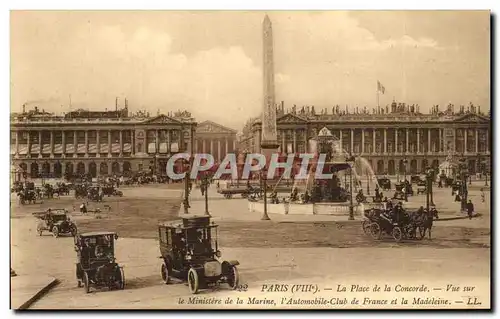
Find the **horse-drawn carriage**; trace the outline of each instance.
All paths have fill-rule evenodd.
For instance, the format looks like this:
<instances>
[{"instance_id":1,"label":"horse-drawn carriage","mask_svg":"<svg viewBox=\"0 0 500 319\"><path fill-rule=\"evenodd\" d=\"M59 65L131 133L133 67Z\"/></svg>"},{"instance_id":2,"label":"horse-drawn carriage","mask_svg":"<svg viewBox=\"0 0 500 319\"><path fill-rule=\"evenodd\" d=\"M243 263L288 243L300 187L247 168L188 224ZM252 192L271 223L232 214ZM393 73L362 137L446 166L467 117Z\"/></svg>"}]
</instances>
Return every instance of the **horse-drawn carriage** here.
<instances>
[{"instance_id":1,"label":"horse-drawn carriage","mask_svg":"<svg viewBox=\"0 0 500 319\"><path fill-rule=\"evenodd\" d=\"M39 219L37 226L37 233L42 237L43 231L47 231L51 232L53 236L57 238L61 234L70 234L73 236L75 236L77 232L77 228L75 224L70 219L68 215L68 211L64 209L50 209L45 212L41 212L33 213L34 216Z\"/></svg>"},{"instance_id":2,"label":"horse-drawn carriage","mask_svg":"<svg viewBox=\"0 0 500 319\"><path fill-rule=\"evenodd\" d=\"M27 203L27 204L31 204L31 203L35 204L38 198L36 191L34 189L30 189L24 188L24 189L20 191L17 195L19 198L19 203L23 205Z\"/></svg>"},{"instance_id":3,"label":"horse-drawn carriage","mask_svg":"<svg viewBox=\"0 0 500 319\"><path fill-rule=\"evenodd\" d=\"M57 182L54 188L54 194L57 194L58 196L65 195L69 195L70 191L70 185L67 184L63 182Z\"/></svg>"},{"instance_id":4,"label":"horse-drawn carriage","mask_svg":"<svg viewBox=\"0 0 500 319\"><path fill-rule=\"evenodd\" d=\"M96 201L99 202L103 201L103 193L100 188L99 186L89 186L87 192L87 198L92 201Z\"/></svg>"},{"instance_id":5,"label":"horse-drawn carriage","mask_svg":"<svg viewBox=\"0 0 500 319\"><path fill-rule=\"evenodd\" d=\"M362 227L365 234L369 234L372 238L377 240L381 239L384 234L390 235L397 243L404 239L415 239L420 240L424 238L427 230L429 234L429 238L431 238L431 231L434 218L439 218L437 210L433 207L432 207L429 212L422 208L420 210L408 213L402 208L394 210L375 208L369 209L364 212L365 218L362 224Z\"/></svg>"},{"instance_id":6,"label":"horse-drawn carriage","mask_svg":"<svg viewBox=\"0 0 500 319\"><path fill-rule=\"evenodd\" d=\"M40 193L40 198L45 198L50 199L54 198L55 191L54 187L50 184L46 183L41 186Z\"/></svg>"},{"instance_id":7,"label":"horse-drawn carriage","mask_svg":"<svg viewBox=\"0 0 500 319\"><path fill-rule=\"evenodd\" d=\"M109 197L112 196L117 196L121 197L123 196L123 192L115 188L114 185L111 184L101 185L103 195L105 195Z\"/></svg>"},{"instance_id":8,"label":"horse-drawn carriage","mask_svg":"<svg viewBox=\"0 0 500 319\"><path fill-rule=\"evenodd\" d=\"M75 194L75 198L79 199L80 198L86 198L88 195L88 188L89 186L85 183L81 184L75 184L74 186Z\"/></svg>"}]
</instances>

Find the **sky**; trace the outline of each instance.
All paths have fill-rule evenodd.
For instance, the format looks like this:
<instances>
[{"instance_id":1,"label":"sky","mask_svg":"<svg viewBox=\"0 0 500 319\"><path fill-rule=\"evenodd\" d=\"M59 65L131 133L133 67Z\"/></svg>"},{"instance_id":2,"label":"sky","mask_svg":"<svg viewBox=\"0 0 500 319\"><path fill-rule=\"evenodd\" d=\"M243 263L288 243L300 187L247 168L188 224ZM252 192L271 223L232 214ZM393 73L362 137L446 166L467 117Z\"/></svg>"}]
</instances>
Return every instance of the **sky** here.
<instances>
[{"instance_id":1,"label":"sky","mask_svg":"<svg viewBox=\"0 0 500 319\"><path fill-rule=\"evenodd\" d=\"M114 109L116 96L121 107L126 96L130 111L146 110L154 114L187 109L199 122L209 120L240 130L248 118L259 115L263 104L262 55L262 22L266 13L273 23L276 101L284 101L285 107L311 105L318 109L338 105L371 109L377 105L377 80L386 88L385 94L379 94L379 104L384 106L393 100L420 105L420 112L426 112L436 103L443 109L449 102L458 105L472 102L486 111L490 106L490 16L488 11L251 11L205 11L12 11L11 19L11 111L20 111L26 102L28 108L38 106L48 111L62 113L71 110L82 108L92 110Z\"/></svg>"}]
</instances>

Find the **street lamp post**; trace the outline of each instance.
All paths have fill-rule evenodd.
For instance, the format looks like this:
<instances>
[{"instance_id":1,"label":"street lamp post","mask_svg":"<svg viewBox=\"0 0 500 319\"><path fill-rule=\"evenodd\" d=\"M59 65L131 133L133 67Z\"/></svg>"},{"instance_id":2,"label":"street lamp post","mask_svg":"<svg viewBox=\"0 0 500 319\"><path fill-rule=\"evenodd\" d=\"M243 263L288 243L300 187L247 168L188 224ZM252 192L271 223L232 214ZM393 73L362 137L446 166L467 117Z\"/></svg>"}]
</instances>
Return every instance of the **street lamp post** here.
<instances>
[{"instance_id":1,"label":"street lamp post","mask_svg":"<svg viewBox=\"0 0 500 319\"><path fill-rule=\"evenodd\" d=\"M189 213L188 208L189 210L189 177L190 179L189 172L190 174L189 164L185 163L184 166L185 170L184 187L184 213L187 214Z\"/></svg>"},{"instance_id":2,"label":"street lamp post","mask_svg":"<svg viewBox=\"0 0 500 319\"><path fill-rule=\"evenodd\" d=\"M262 217L261 220L270 220L270 217L268 216L267 209L267 170L265 169L263 169L261 173L261 179L263 183L263 187L264 207L264 212Z\"/></svg>"},{"instance_id":3,"label":"street lamp post","mask_svg":"<svg viewBox=\"0 0 500 319\"><path fill-rule=\"evenodd\" d=\"M467 171L466 160L463 156L459 161L460 165L459 164L462 186L461 184L462 189L461 200L461 210L464 211L466 210L467 200L468 195L467 186Z\"/></svg>"},{"instance_id":4,"label":"street lamp post","mask_svg":"<svg viewBox=\"0 0 500 319\"><path fill-rule=\"evenodd\" d=\"M485 176L485 185L483 186L488 186L488 174L487 165L488 163L486 159L484 161L483 171Z\"/></svg>"},{"instance_id":5,"label":"street lamp post","mask_svg":"<svg viewBox=\"0 0 500 319\"><path fill-rule=\"evenodd\" d=\"M405 158L403 159L404 169L404 198L406 203L408 200L406 185L407 185L407 176L406 178L407 164L408 160Z\"/></svg>"},{"instance_id":6,"label":"street lamp post","mask_svg":"<svg viewBox=\"0 0 500 319\"><path fill-rule=\"evenodd\" d=\"M205 215L210 216L209 210L208 207L208 192L209 178L207 174L205 174L202 181L202 186L200 187L204 187L205 206Z\"/></svg>"},{"instance_id":7,"label":"street lamp post","mask_svg":"<svg viewBox=\"0 0 500 319\"><path fill-rule=\"evenodd\" d=\"M370 177L368 173L367 174L367 195L370 195L370 186L369 188L370 184Z\"/></svg>"},{"instance_id":8,"label":"street lamp post","mask_svg":"<svg viewBox=\"0 0 500 319\"><path fill-rule=\"evenodd\" d=\"M430 206L430 198L432 183L432 170L429 166L426 170L427 189L426 196L426 207L428 212L429 212Z\"/></svg>"},{"instance_id":9,"label":"street lamp post","mask_svg":"<svg viewBox=\"0 0 500 319\"><path fill-rule=\"evenodd\" d=\"M350 157L346 159L346 161L349 165L349 169L350 185L350 195L349 214L349 220L354 220L354 216L353 197L353 190L352 171L352 165L353 165L355 160L353 156L350 156Z\"/></svg>"},{"instance_id":10,"label":"street lamp post","mask_svg":"<svg viewBox=\"0 0 500 319\"><path fill-rule=\"evenodd\" d=\"M347 174L344 173L344 186L346 189L347 191Z\"/></svg>"},{"instance_id":11,"label":"street lamp post","mask_svg":"<svg viewBox=\"0 0 500 319\"><path fill-rule=\"evenodd\" d=\"M434 169L432 168L430 168L430 180L429 184L430 188L430 205L434 206L435 205L433 201L433 183L435 179L435 173L436 173Z\"/></svg>"}]
</instances>

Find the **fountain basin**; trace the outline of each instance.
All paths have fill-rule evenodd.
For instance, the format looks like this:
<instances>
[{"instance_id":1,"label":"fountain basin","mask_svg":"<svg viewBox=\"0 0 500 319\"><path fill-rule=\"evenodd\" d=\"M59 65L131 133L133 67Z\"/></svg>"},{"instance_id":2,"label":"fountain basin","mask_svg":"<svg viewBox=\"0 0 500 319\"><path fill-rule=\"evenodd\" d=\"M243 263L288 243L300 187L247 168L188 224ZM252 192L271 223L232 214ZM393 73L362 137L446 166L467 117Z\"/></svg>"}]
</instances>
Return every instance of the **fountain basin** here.
<instances>
[{"instance_id":1,"label":"fountain basin","mask_svg":"<svg viewBox=\"0 0 500 319\"><path fill-rule=\"evenodd\" d=\"M267 212L270 214L293 215L319 215L342 216L349 216L349 203L317 203L311 204L289 203L272 204L268 203L267 206ZM363 216L365 210L374 207L381 207L381 204L375 204L372 203L368 204L355 204L353 207L355 216ZM263 201L253 202L248 201L248 211L263 214L264 212L264 205Z\"/></svg>"}]
</instances>

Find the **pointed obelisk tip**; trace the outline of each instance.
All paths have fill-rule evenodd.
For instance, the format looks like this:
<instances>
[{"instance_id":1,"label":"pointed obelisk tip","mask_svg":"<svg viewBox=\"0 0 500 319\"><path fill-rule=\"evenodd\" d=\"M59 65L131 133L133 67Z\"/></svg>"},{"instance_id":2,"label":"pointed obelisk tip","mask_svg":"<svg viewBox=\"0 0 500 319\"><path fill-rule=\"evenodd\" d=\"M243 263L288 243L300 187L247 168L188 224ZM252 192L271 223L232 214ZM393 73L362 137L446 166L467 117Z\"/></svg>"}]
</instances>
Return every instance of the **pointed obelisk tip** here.
<instances>
[{"instance_id":1,"label":"pointed obelisk tip","mask_svg":"<svg viewBox=\"0 0 500 319\"><path fill-rule=\"evenodd\" d=\"M268 15L266 14L264 18L264 19L263 23L266 24L271 24L271 21Z\"/></svg>"}]
</instances>

